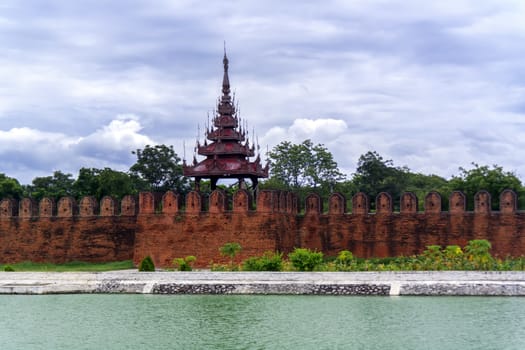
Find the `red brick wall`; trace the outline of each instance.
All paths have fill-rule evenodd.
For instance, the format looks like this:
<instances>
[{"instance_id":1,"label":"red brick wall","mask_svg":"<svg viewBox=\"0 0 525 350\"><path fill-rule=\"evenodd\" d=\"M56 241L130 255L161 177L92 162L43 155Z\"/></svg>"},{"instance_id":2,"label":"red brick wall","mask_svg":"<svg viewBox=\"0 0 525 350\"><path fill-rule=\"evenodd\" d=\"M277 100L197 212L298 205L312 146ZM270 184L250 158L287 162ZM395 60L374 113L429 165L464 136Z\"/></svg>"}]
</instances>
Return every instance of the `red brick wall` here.
<instances>
[{"instance_id":1,"label":"red brick wall","mask_svg":"<svg viewBox=\"0 0 525 350\"><path fill-rule=\"evenodd\" d=\"M0 218L0 263L12 263L24 261L64 263L70 261L77 261L100 262L129 260L133 258L133 250L135 234L135 217L81 217L23 218L14 217L10 219Z\"/></svg>"},{"instance_id":2,"label":"red brick wall","mask_svg":"<svg viewBox=\"0 0 525 350\"><path fill-rule=\"evenodd\" d=\"M253 212L243 213L210 213L205 212L197 214L181 214L177 216L161 215L139 215L137 219L137 231L135 243L134 260L137 265L146 255L150 255L157 266L171 266L174 258L192 255L197 257L196 266L207 266L212 262L226 263L230 258L220 257L219 248L229 242L237 242L243 247L236 260L239 261L251 256L259 255L268 250L272 251L283 250L289 251L294 244L290 239L293 235L287 234L294 231L294 221L288 214L276 213L269 214Z\"/></svg>"},{"instance_id":3,"label":"red brick wall","mask_svg":"<svg viewBox=\"0 0 525 350\"><path fill-rule=\"evenodd\" d=\"M139 196L138 201L131 197L126 198L120 205L107 196L99 205L91 199L79 201L80 211L71 200L62 200L57 203L47 200L37 203L27 200L17 203L7 200L0 201L0 263L15 262L24 260L62 262L75 260L90 261L110 261L132 259L137 263L147 255L151 255L158 266L171 266L173 258L193 255L197 257L197 266L208 266L211 261L223 263L229 260L219 255L219 248L227 242L238 242L243 248L236 261L274 249L288 254L294 247L306 247L322 251L327 255L335 255L345 248L360 257L408 255L419 253L428 245L435 244L444 246L452 244L463 246L471 239L488 239L493 245L492 253L500 256L511 255L516 256L525 255L525 212L516 211L516 195L507 191L502 194L501 211L490 212L490 196L484 191L475 197L475 212L465 212L465 197L456 191L449 200L451 212L441 212L441 199L437 193L430 193L425 199L424 211L418 211L416 197L410 194L402 196L400 213L392 212L392 198L387 194L380 194L376 200L377 213L369 213L369 199L363 194L357 194L351 201L355 213L348 212L346 205L347 199L336 193L328 199L327 213L323 213L323 201L316 195L309 196L304 203L305 213L298 216L297 198L292 194L273 191L262 191L257 198L257 210L252 209L249 193L240 191L230 200L221 193L214 193L206 199L194 191L184 199L170 192L164 195L144 193ZM45 211L44 216L38 216L40 211Z\"/></svg>"}]
</instances>

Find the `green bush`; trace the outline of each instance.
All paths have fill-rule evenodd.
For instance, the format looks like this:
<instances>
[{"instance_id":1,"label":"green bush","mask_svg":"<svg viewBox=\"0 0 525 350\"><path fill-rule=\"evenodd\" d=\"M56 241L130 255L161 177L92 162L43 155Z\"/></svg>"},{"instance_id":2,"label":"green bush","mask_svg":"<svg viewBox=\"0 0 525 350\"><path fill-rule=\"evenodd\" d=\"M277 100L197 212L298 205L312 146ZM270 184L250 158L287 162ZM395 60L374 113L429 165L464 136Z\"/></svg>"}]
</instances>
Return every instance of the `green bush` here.
<instances>
[{"instance_id":1,"label":"green bush","mask_svg":"<svg viewBox=\"0 0 525 350\"><path fill-rule=\"evenodd\" d=\"M466 265L466 269L481 270L491 270L494 263L494 260L490 253L491 243L487 240L470 240L465 248L466 258L467 258Z\"/></svg>"},{"instance_id":2,"label":"green bush","mask_svg":"<svg viewBox=\"0 0 525 350\"><path fill-rule=\"evenodd\" d=\"M306 248L295 248L293 252L288 255L289 258L294 268L300 271L312 271L320 266L323 262L323 252L314 252Z\"/></svg>"},{"instance_id":3,"label":"green bush","mask_svg":"<svg viewBox=\"0 0 525 350\"><path fill-rule=\"evenodd\" d=\"M229 242L220 247L219 250L221 255L226 257L226 256L230 258L230 270L235 271L233 270L238 270L238 266L234 266L234 259L237 254L242 250L242 248L240 244L236 242Z\"/></svg>"},{"instance_id":4,"label":"green bush","mask_svg":"<svg viewBox=\"0 0 525 350\"><path fill-rule=\"evenodd\" d=\"M421 265L421 270L443 270L443 253L441 249L441 246L437 245L429 245L425 251L419 256L419 260Z\"/></svg>"},{"instance_id":5,"label":"green bush","mask_svg":"<svg viewBox=\"0 0 525 350\"><path fill-rule=\"evenodd\" d=\"M172 261L175 267L178 271L192 271L192 265L196 258L195 256L187 256L184 258L176 258Z\"/></svg>"},{"instance_id":6,"label":"green bush","mask_svg":"<svg viewBox=\"0 0 525 350\"><path fill-rule=\"evenodd\" d=\"M282 271L283 268L282 253L267 251L262 256L258 257L252 257L245 260L242 264L242 269L245 271Z\"/></svg>"},{"instance_id":7,"label":"green bush","mask_svg":"<svg viewBox=\"0 0 525 350\"><path fill-rule=\"evenodd\" d=\"M232 271L230 266L225 264L215 263L211 263L210 266L210 270L214 272L221 272Z\"/></svg>"},{"instance_id":8,"label":"green bush","mask_svg":"<svg viewBox=\"0 0 525 350\"><path fill-rule=\"evenodd\" d=\"M240 244L235 242L231 242L225 244L219 248L219 250L222 256L227 256L233 259L242 248Z\"/></svg>"},{"instance_id":9,"label":"green bush","mask_svg":"<svg viewBox=\"0 0 525 350\"><path fill-rule=\"evenodd\" d=\"M155 268L154 263L151 257L148 255L141 261L139 265L138 270L142 272L150 272L155 271Z\"/></svg>"},{"instance_id":10,"label":"green bush","mask_svg":"<svg viewBox=\"0 0 525 350\"><path fill-rule=\"evenodd\" d=\"M10 265L5 265L4 267L4 271L7 272L13 272L15 271L13 267Z\"/></svg>"},{"instance_id":11,"label":"green bush","mask_svg":"<svg viewBox=\"0 0 525 350\"><path fill-rule=\"evenodd\" d=\"M345 271L349 270L354 260L353 254L350 251L346 250L342 250L344 251L340 251L336 259L335 260L335 269L338 271Z\"/></svg>"}]
</instances>

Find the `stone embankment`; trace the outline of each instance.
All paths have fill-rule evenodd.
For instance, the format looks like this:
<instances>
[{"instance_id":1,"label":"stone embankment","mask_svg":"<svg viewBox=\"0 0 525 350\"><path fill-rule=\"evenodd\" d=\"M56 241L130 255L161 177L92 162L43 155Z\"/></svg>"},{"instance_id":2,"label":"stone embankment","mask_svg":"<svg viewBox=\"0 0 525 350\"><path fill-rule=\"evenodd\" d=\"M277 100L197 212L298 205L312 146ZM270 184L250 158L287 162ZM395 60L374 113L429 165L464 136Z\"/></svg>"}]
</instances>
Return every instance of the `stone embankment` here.
<instances>
[{"instance_id":1,"label":"stone embankment","mask_svg":"<svg viewBox=\"0 0 525 350\"><path fill-rule=\"evenodd\" d=\"M308 295L380 295L384 296L413 295L450 295L511 296L525 296L525 272L465 272L461 271L439 272L317 272L308 273L280 272L160 272L145 273L134 271L115 271L96 273L54 273L0 272L0 294L49 294L72 293L123 293L166 294L275 294Z\"/></svg>"}]
</instances>

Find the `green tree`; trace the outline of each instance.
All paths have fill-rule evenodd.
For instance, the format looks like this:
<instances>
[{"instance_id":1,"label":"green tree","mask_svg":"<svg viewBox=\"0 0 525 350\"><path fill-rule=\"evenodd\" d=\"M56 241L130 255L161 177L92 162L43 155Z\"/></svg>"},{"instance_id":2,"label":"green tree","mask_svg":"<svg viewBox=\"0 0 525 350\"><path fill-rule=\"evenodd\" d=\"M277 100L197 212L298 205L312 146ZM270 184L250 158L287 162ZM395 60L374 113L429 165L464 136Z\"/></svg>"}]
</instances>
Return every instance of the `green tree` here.
<instances>
[{"instance_id":1,"label":"green tree","mask_svg":"<svg viewBox=\"0 0 525 350\"><path fill-rule=\"evenodd\" d=\"M62 197L73 195L73 184L75 180L72 178L72 174L66 174L60 171L55 171L52 176L38 177L34 178L31 185L27 186L28 195L38 201L45 197L48 197L57 200Z\"/></svg>"},{"instance_id":2,"label":"green tree","mask_svg":"<svg viewBox=\"0 0 525 350\"><path fill-rule=\"evenodd\" d=\"M459 176L454 176L449 183L449 187L451 191L458 190L463 192L467 198L467 208L472 211L474 205L473 201L474 195L481 190L485 190L489 192L491 196L492 209L499 210L499 196L504 189L509 189L513 190L517 193L519 198L523 198L525 194L521 181L516 176L513 172L504 171L502 167L495 165L490 168L487 166L481 166L472 162L474 168L467 170L461 167Z\"/></svg>"},{"instance_id":3,"label":"green tree","mask_svg":"<svg viewBox=\"0 0 525 350\"><path fill-rule=\"evenodd\" d=\"M323 144L314 145L312 141L308 139L299 144L293 144L288 141L282 142L273 148L268 155L270 160L271 170L271 177L269 181L279 188L292 189L296 190L301 188L318 189L323 190L327 192L332 190L336 183L345 179L345 176L339 171L338 166L332 155Z\"/></svg>"},{"instance_id":4,"label":"green tree","mask_svg":"<svg viewBox=\"0 0 525 350\"><path fill-rule=\"evenodd\" d=\"M73 184L73 190L76 198L78 199L87 196L94 196L100 200L96 194L98 190L100 183L98 175L99 175L100 170L95 168L88 168L82 167L79 171L78 177Z\"/></svg>"},{"instance_id":5,"label":"green tree","mask_svg":"<svg viewBox=\"0 0 525 350\"><path fill-rule=\"evenodd\" d=\"M0 173L0 199L7 198L17 199L21 199L23 195L23 188L17 180L13 178L9 177L2 173Z\"/></svg>"},{"instance_id":6,"label":"green tree","mask_svg":"<svg viewBox=\"0 0 525 350\"><path fill-rule=\"evenodd\" d=\"M136 183L138 179L124 172L117 171L109 168L100 169L92 168L80 168L78 179L74 182L73 187L75 195L78 199L88 195L95 196L98 200L107 195L119 199L126 195L131 195L136 194L141 187L141 183Z\"/></svg>"},{"instance_id":7,"label":"green tree","mask_svg":"<svg viewBox=\"0 0 525 350\"><path fill-rule=\"evenodd\" d=\"M437 175L428 175L417 173L407 172L406 187L402 189L405 192L413 192L417 196L420 210L424 209L423 208L425 196L430 192L434 191L438 192L442 197L442 203L446 211L448 207L448 198L451 192L449 188L448 180Z\"/></svg>"},{"instance_id":8,"label":"green tree","mask_svg":"<svg viewBox=\"0 0 525 350\"><path fill-rule=\"evenodd\" d=\"M370 196L372 208L374 206L376 196L381 192L385 192L389 193L397 207L399 204L399 199L402 193L407 189L409 169L405 167L395 167L392 160L386 160L375 151L370 151L365 154L360 156L356 172L353 177L353 181L357 189Z\"/></svg>"},{"instance_id":9,"label":"green tree","mask_svg":"<svg viewBox=\"0 0 525 350\"><path fill-rule=\"evenodd\" d=\"M148 184L149 190L160 191L174 190L180 193L184 193L188 190L187 185L187 179L183 177L181 160L175 152L173 146L159 145L152 146L146 145L144 149L138 149L132 153L137 155L137 161L130 169L130 174L144 181Z\"/></svg>"}]
</instances>

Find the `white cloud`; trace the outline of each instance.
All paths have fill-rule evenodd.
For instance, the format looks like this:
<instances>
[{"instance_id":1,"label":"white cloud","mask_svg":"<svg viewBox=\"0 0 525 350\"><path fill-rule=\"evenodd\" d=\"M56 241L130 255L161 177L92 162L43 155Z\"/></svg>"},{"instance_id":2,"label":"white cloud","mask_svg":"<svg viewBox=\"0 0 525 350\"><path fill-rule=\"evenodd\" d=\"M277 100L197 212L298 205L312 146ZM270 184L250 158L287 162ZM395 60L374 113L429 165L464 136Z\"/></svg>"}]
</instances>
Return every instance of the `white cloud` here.
<instances>
[{"instance_id":1,"label":"white cloud","mask_svg":"<svg viewBox=\"0 0 525 350\"><path fill-rule=\"evenodd\" d=\"M75 172L82 166L127 168L133 160L130 151L156 139L181 149L182 139L190 146L199 123L202 128L220 93L223 39L227 41L232 87L237 93L242 115L255 130L261 145L272 147L285 139L298 143L308 138L326 145L345 172L353 173L358 156L371 149L415 171L436 173L447 177L473 161L482 164L498 164L525 177L525 167L518 157L524 146L525 89L524 6L521 2L496 0L440 2L400 1L330 1L321 7L315 2L232 2L158 1L154 7L147 1L48 2L7 0L0 16L0 44L3 54L0 60L0 149L4 172L29 180L57 169Z\"/></svg>"},{"instance_id":2,"label":"white cloud","mask_svg":"<svg viewBox=\"0 0 525 350\"><path fill-rule=\"evenodd\" d=\"M137 116L131 115L119 115L107 125L98 130L85 136L76 136L43 131L29 128L14 128L6 131L0 130L0 155L3 159L4 171L10 176L14 177L25 183L30 183L34 177L51 174L55 170L72 173L75 177L81 167L110 167L120 170L127 170L135 160L131 152L138 148L142 148L147 144L153 145L156 141L141 133L142 127Z\"/></svg>"}]
</instances>

